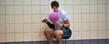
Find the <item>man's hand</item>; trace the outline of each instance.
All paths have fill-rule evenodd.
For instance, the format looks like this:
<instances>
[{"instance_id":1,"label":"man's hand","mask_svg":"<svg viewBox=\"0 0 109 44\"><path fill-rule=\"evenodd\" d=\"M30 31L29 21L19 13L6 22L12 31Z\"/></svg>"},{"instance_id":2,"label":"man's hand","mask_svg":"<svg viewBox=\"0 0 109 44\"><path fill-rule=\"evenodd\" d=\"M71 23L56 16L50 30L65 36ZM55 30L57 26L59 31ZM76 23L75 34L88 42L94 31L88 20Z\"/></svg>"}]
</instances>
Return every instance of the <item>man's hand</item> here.
<instances>
[{"instance_id":1,"label":"man's hand","mask_svg":"<svg viewBox=\"0 0 109 44\"><path fill-rule=\"evenodd\" d=\"M64 21L64 27L69 28L70 26L69 20L65 20L67 21Z\"/></svg>"},{"instance_id":2,"label":"man's hand","mask_svg":"<svg viewBox=\"0 0 109 44\"><path fill-rule=\"evenodd\" d=\"M64 24L64 27L69 28L69 24Z\"/></svg>"},{"instance_id":3,"label":"man's hand","mask_svg":"<svg viewBox=\"0 0 109 44\"><path fill-rule=\"evenodd\" d=\"M47 19L43 19L42 21L43 23L47 23L49 21Z\"/></svg>"}]
</instances>

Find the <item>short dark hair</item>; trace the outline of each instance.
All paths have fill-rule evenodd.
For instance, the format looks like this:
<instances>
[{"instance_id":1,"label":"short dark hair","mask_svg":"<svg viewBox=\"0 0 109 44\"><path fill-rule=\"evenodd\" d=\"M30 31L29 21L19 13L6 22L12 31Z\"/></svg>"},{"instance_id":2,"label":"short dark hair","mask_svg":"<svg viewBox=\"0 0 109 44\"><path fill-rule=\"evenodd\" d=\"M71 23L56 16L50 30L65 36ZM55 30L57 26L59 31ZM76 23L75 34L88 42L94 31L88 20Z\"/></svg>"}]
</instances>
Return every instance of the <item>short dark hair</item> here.
<instances>
[{"instance_id":1,"label":"short dark hair","mask_svg":"<svg viewBox=\"0 0 109 44\"><path fill-rule=\"evenodd\" d=\"M59 3L56 1L52 1L51 4L52 9L53 7L54 6L59 7Z\"/></svg>"}]
</instances>

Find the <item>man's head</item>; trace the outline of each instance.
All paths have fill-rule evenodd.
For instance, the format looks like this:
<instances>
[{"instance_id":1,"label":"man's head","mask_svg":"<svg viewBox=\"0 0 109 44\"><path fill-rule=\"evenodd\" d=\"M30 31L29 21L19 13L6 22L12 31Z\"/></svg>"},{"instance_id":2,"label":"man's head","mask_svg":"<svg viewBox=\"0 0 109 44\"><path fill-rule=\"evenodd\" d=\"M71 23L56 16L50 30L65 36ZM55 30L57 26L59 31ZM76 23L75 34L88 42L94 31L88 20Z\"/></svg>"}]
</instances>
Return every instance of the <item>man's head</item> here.
<instances>
[{"instance_id":1,"label":"man's head","mask_svg":"<svg viewBox=\"0 0 109 44\"><path fill-rule=\"evenodd\" d=\"M53 10L53 11L57 12L59 7L59 3L56 1L52 1L51 3L51 7Z\"/></svg>"}]
</instances>

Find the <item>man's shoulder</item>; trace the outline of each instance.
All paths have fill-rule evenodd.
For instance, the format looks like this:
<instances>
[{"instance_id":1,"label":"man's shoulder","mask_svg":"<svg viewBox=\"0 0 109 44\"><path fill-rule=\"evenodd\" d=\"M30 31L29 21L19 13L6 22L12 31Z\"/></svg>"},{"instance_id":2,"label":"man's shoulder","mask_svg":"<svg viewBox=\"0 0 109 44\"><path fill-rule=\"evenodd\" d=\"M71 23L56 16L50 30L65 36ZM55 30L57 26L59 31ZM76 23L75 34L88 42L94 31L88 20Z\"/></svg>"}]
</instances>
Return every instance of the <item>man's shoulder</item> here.
<instances>
[{"instance_id":1,"label":"man's shoulder","mask_svg":"<svg viewBox=\"0 0 109 44\"><path fill-rule=\"evenodd\" d=\"M68 13L66 11L61 9L61 11L60 9L61 14L66 15Z\"/></svg>"}]
</instances>

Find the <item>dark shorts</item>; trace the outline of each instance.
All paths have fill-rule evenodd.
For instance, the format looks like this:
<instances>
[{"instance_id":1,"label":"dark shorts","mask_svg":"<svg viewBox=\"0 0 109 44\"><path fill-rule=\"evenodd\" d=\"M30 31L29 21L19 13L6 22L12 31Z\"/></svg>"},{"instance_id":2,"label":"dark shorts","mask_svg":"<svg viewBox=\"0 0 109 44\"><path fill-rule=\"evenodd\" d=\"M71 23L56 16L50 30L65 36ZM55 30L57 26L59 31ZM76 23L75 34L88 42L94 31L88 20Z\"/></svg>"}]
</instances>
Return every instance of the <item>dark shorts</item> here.
<instances>
[{"instance_id":1,"label":"dark shorts","mask_svg":"<svg viewBox=\"0 0 109 44\"><path fill-rule=\"evenodd\" d=\"M71 29L63 27L61 29L63 32L62 39L69 39L71 37L72 33ZM55 35L54 38L56 38ZM55 29L54 30L55 32Z\"/></svg>"},{"instance_id":2,"label":"dark shorts","mask_svg":"<svg viewBox=\"0 0 109 44\"><path fill-rule=\"evenodd\" d=\"M70 28L66 28L63 26L62 25L61 29L63 32L62 39L69 39L71 37L72 33L71 29ZM51 25L48 21L47 25L52 29L55 31L57 29L53 29L56 27L52 24ZM56 38L55 35L54 37Z\"/></svg>"}]
</instances>

